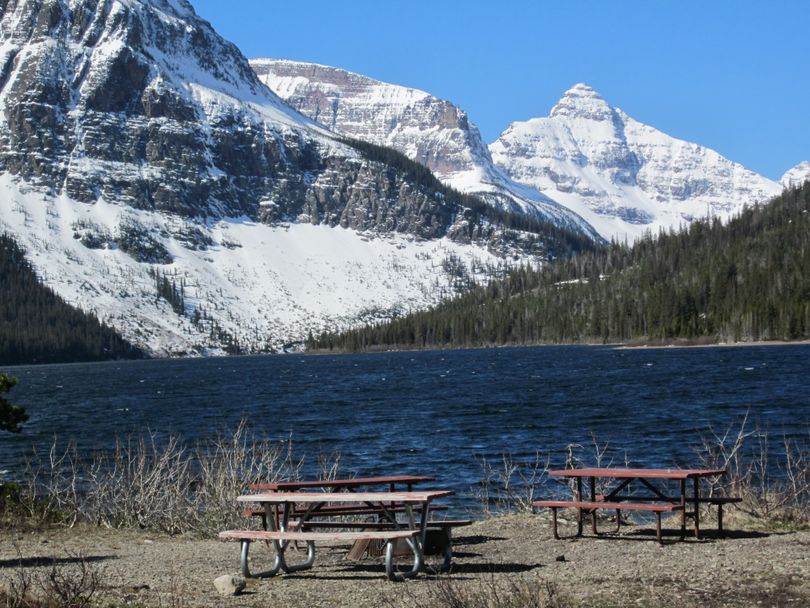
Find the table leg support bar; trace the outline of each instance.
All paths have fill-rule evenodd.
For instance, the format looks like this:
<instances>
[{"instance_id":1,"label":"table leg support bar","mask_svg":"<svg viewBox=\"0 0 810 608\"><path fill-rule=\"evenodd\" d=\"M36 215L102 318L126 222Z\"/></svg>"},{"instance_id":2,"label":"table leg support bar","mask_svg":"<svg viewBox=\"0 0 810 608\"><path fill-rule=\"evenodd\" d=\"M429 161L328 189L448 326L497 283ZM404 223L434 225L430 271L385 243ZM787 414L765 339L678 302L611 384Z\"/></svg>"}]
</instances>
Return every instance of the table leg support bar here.
<instances>
[{"instance_id":1,"label":"table leg support bar","mask_svg":"<svg viewBox=\"0 0 810 608\"><path fill-rule=\"evenodd\" d=\"M278 558L281 570L286 573L291 573L304 570L309 569L314 565L315 559L315 546L313 541L307 541L307 557L305 561L297 564L287 564L285 557L288 542L281 543L277 541L273 541L276 545Z\"/></svg>"},{"instance_id":2,"label":"table leg support bar","mask_svg":"<svg viewBox=\"0 0 810 608\"><path fill-rule=\"evenodd\" d=\"M414 553L414 562L411 570L402 572L397 571L394 557L395 549L395 542L391 540L387 541L386 545L385 568L388 579L394 581L402 581L406 579L415 577L421 571L423 564L423 557L422 546L417 538L405 540Z\"/></svg>"},{"instance_id":3,"label":"table leg support bar","mask_svg":"<svg viewBox=\"0 0 810 608\"><path fill-rule=\"evenodd\" d=\"M560 540L564 538L559 535L558 528L558 507L549 507L552 512L552 532L555 539ZM580 538L583 534L583 515L582 510L578 510L577 519L577 533L572 537L565 537L568 538ZM594 527L595 525L595 519L594 521Z\"/></svg>"},{"instance_id":4,"label":"table leg support bar","mask_svg":"<svg viewBox=\"0 0 810 608\"><path fill-rule=\"evenodd\" d=\"M240 570L242 575L246 578L262 578L275 576L281 568L281 560L279 555L277 552L272 566L270 570L265 571L253 574L250 570L249 559L250 540L241 540L240 565Z\"/></svg>"}]
</instances>

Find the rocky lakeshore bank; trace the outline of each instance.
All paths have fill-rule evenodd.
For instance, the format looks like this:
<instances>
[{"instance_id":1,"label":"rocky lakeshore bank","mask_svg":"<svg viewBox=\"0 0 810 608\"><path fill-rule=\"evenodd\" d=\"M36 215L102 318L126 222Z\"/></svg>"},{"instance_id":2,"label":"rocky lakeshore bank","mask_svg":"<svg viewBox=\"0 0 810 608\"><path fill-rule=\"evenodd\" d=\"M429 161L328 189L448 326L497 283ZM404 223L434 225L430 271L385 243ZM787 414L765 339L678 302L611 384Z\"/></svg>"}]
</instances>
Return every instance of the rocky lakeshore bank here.
<instances>
[{"instance_id":1,"label":"rocky lakeshore bank","mask_svg":"<svg viewBox=\"0 0 810 608\"><path fill-rule=\"evenodd\" d=\"M184 536L163 536L141 531L85 527L38 530L3 530L0 534L0 576L5 590L27 585L31 593L41 593L54 578L77 581L83 571L87 587L93 587L89 606L126 606L196 608L222 606L352 607L357 606L489 606L496 607L543 606L552 608L634 606L810 606L810 531L749 531L729 520L730 531L725 539L714 538L709 530L704 540L678 542L676 536L663 548L655 542L653 530L644 526L624 526L621 537L585 538L577 540L553 540L545 515L516 514L483 520L457 531L455 542L455 565L449 575L423 576L405 583L389 583L384 577L382 558L368 558L360 563L345 561L346 547L337 545L320 547L313 570L262 580L248 580L245 590L236 597L222 597L212 583L219 575L238 573L238 544ZM252 553L258 561L264 552L258 547Z\"/></svg>"}]
</instances>

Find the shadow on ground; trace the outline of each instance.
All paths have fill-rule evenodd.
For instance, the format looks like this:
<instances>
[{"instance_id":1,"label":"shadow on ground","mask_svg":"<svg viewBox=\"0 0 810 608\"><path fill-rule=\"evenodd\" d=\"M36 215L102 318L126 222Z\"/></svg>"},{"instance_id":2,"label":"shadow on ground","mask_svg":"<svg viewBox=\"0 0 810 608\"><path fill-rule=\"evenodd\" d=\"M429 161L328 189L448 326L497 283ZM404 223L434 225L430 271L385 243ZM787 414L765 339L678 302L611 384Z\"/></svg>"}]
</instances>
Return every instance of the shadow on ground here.
<instances>
[{"instance_id":1,"label":"shadow on ground","mask_svg":"<svg viewBox=\"0 0 810 608\"><path fill-rule=\"evenodd\" d=\"M114 559L118 559L118 556L112 555L101 555L97 556L70 556L62 557L44 556L19 558L0 560L0 568L23 567L45 567L68 564L79 563L91 563Z\"/></svg>"}]
</instances>

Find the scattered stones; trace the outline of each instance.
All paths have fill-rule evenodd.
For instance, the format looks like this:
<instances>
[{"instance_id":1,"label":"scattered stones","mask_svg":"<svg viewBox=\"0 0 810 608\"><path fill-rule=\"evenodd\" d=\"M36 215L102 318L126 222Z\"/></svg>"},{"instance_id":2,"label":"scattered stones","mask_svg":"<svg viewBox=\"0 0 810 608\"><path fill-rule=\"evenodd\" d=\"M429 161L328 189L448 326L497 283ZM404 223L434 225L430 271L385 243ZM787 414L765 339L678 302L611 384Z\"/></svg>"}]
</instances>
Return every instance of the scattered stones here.
<instances>
[{"instance_id":1,"label":"scattered stones","mask_svg":"<svg viewBox=\"0 0 810 608\"><path fill-rule=\"evenodd\" d=\"M565 555L561 555L563 554L556 556L555 561L558 562L566 562L566 560Z\"/></svg>"},{"instance_id":2,"label":"scattered stones","mask_svg":"<svg viewBox=\"0 0 810 608\"><path fill-rule=\"evenodd\" d=\"M214 586L221 595L226 596L235 596L245 589L246 582L243 578L230 575L223 575L218 577L214 581Z\"/></svg>"}]
</instances>

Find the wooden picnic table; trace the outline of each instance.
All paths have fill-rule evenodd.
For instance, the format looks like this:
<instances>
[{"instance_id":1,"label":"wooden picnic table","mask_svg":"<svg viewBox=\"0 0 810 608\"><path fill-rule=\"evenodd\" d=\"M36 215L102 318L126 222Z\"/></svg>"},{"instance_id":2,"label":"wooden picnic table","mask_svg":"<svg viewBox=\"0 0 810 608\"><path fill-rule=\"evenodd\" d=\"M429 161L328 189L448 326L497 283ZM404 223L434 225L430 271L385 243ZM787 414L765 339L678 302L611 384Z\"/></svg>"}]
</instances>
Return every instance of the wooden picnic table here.
<instances>
[{"instance_id":1,"label":"wooden picnic table","mask_svg":"<svg viewBox=\"0 0 810 608\"><path fill-rule=\"evenodd\" d=\"M315 541L330 541L381 540L386 542L385 566L388 577L393 580L401 580L414 576L422 569L424 561L423 549L426 541L430 503L434 500L452 495L453 491L343 492L299 492L272 491L239 496L236 501L261 505L266 511L267 530L233 530L220 533L220 538L241 541L242 547L240 560L242 573L246 576L272 576L281 571L288 573L311 568L315 560ZM361 503L382 514L386 521L386 529L366 530L355 532L315 532L304 530L307 521L320 517L331 517L333 512L328 510L328 506L343 503ZM275 551L275 560L270 570L257 574L251 574L248 561L249 546L252 541L265 541L272 544ZM394 541L404 539L414 556L413 565L410 570L400 572L395 563ZM307 559L298 564L287 564L285 552L292 541L307 542ZM402 507L406 514L405 521L399 521L393 506ZM277 523L272 511L277 508L282 509L280 518ZM302 511L296 505L306 505L306 509ZM291 526L293 513L297 524Z\"/></svg>"},{"instance_id":2,"label":"wooden picnic table","mask_svg":"<svg viewBox=\"0 0 810 608\"><path fill-rule=\"evenodd\" d=\"M430 476L410 475L392 475L388 476L358 477L342 479L329 479L259 483L251 484L250 488L254 490L269 491L293 491L311 488L329 488L333 490L342 489L351 490L361 487L384 485L388 486L390 491L395 491L397 486L404 486L410 492L415 484L435 481L434 477Z\"/></svg>"},{"instance_id":3,"label":"wooden picnic table","mask_svg":"<svg viewBox=\"0 0 810 608\"><path fill-rule=\"evenodd\" d=\"M662 543L661 526L661 513L681 511L681 539L685 537L687 517L693 519L695 539L700 539L700 504L708 502L719 506L718 529L722 533L722 505L728 502L739 502L737 498L714 498L700 495L700 479L720 476L726 472L722 469L598 468L583 468L550 471L550 477L569 478L576 480L574 501L536 501L533 506L551 508L553 512L553 528L555 538L559 538L557 531L556 509L569 507L578 509L577 536L581 536L584 516L590 513L594 535L598 534L596 522L596 510L601 509L615 509L617 513L617 531L621 525L620 511L625 510L635 510L653 512L656 516L656 529L658 541ZM614 483L605 493L596 495L597 480L607 480ZM678 493L668 492L667 482L678 481ZM589 479L589 490L587 498L583 493L583 479Z\"/></svg>"},{"instance_id":4,"label":"wooden picnic table","mask_svg":"<svg viewBox=\"0 0 810 608\"><path fill-rule=\"evenodd\" d=\"M357 477L341 479L302 480L251 484L250 489L256 491L271 492L284 491L288 492L324 488L334 492L342 490L349 492L356 492L358 488L366 488L376 486L385 486L392 492L397 490L398 486L402 486L408 491L412 491L415 484L435 481L435 477L418 475L389 475L387 476ZM347 504L335 505L329 508L332 516L373 515L379 515L379 509L375 509L358 502L354 504ZM249 508L244 511L245 516L261 516L263 529L267 529L267 512L264 508L258 509ZM278 505L273 510L273 515L277 528L280 515Z\"/></svg>"}]
</instances>

